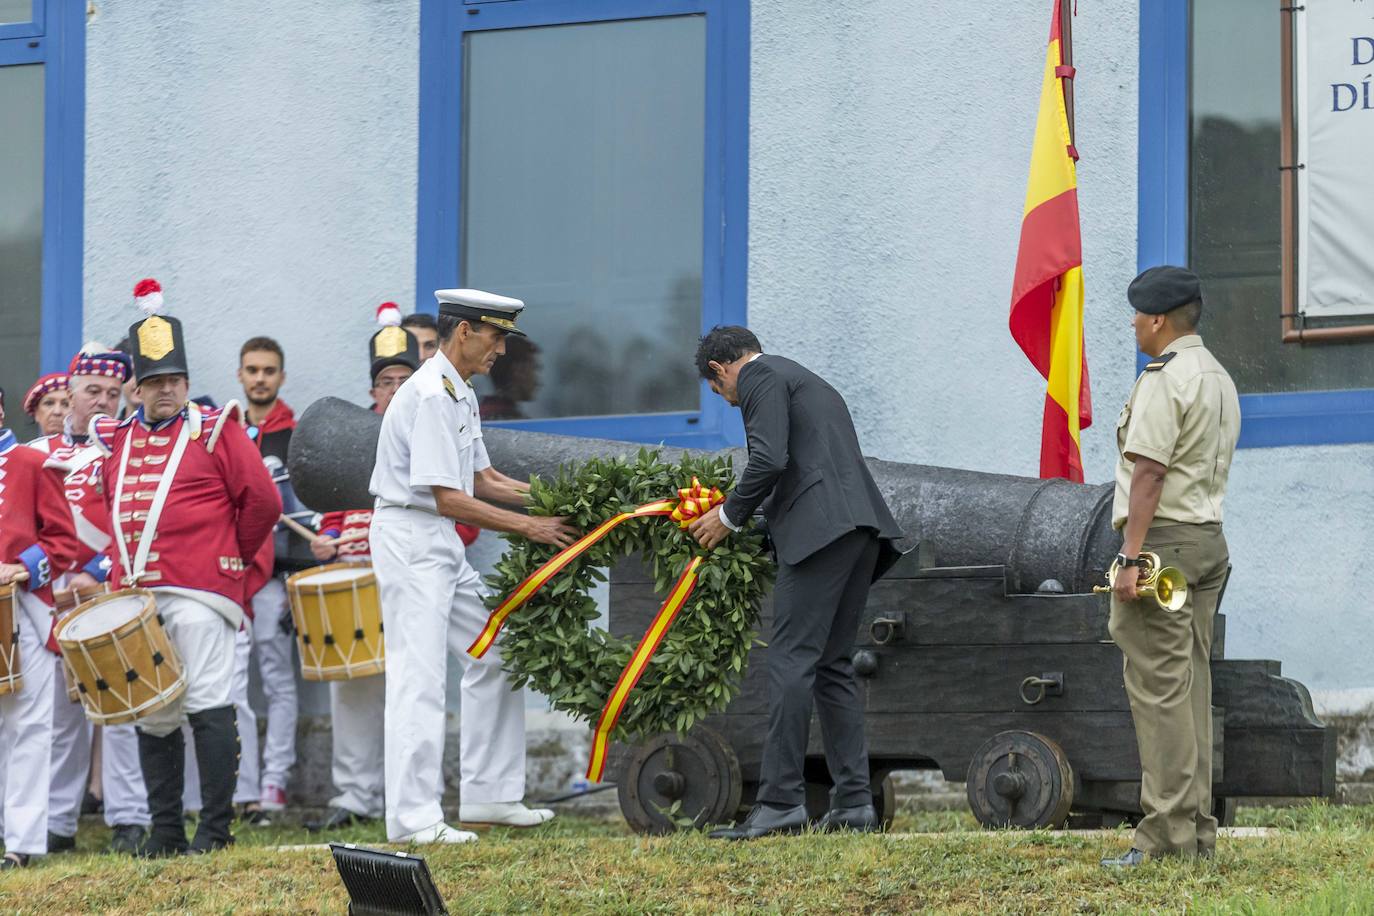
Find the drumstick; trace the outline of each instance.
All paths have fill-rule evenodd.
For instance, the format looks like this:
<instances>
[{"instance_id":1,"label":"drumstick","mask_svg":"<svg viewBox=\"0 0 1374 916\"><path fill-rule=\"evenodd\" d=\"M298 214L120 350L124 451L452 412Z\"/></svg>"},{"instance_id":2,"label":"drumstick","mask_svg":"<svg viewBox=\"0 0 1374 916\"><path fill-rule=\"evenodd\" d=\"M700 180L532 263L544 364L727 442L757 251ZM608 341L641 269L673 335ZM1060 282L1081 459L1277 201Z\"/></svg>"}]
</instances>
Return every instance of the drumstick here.
<instances>
[{"instance_id":1,"label":"drumstick","mask_svg":"<svg viewBox=\"0 0 1374 916\"><path fill-rule=\"evenodd\" d=\"M317 533L283 513L280 517L280 521L296 534L309 541L313 541L318 536Z\"/></svg>"}]
</instances>

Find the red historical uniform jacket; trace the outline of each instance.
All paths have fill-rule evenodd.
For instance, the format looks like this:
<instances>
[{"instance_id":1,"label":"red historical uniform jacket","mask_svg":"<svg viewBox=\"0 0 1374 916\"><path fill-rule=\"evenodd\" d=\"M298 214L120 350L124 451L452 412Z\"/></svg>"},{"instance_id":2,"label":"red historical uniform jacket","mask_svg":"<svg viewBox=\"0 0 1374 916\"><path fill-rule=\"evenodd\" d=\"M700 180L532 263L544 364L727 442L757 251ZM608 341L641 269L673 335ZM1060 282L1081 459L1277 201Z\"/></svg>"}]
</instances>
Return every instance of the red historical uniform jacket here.
<instances>
[{"instance_id":1,"label":"red historical uniform jacket","mask_svg":"<svg viewBox=\"0 0 1374 916\"><path fill-rule=\"evenodd\" d=\"M53 578L70 570L77 556L78 544L72 516L63 492L61 473L43 467L45 456L37 450L18 444L12 431L0 428L0 562L23 564L30 578L22 586L46 604L52 604L51 583Z\"/></svg>"},{"instance_id":2,"label":"red historical uniform jacket","mask_svg":"<svg viewBox=\"0 0 1374 916\"><path fill-rule=\"evenodd\" d=\"M101 476L104 456L98 446L90 444L87 436L73 437L68 418L68 428L63 433L37 438L28 445L47 455L44 467L57 470L63 477L64 492L73 517L78 546L73 572L79 570L102 582L108 577L110 566L108 548L112 545L109 514L104 501ZM47 649L55 654L61 654L55 635L59 620L55 617L47 641Z\"/></svg>"},{"instance_id":3,"label":"red historical uniform jacket","mask_svg":"<svg viewBox=\"0 0 1374 916\"><path fill-rule=\"evenodd\" d=\"M108 550L112 545L109 512L104 499L102 478L104 455L99 446L91 444L87 436L74 436L66 431L30 441L29 446L46 454L45 467L55 469L62 474L65 495L71 510L79 545L75 567L89 574L99 581L105 581L109 572Z\"/></svg>"},{"instance_id":4,"label":"red historical uniform jacket","mask_svg":"<svg viewBox=\"0 0 1374 916\"><path fill-rule=\"evenodd\" d=\"M264 539L268 538L281 512L281 500L262 461L240 424L238 405L232 402L224 408L205 410L192 403L174 416L151 427L143 421L142 409L122 422L101 416L92 422L92 435L107 451L103 497L110 508L114 537L112 581L127 588L136 575L139 588L172 588L192 592L237 627L242 622L247 568ZM141 576L137 574L139 548L146 537L152 539L146 550L146 563ZM184 434L185 439L179 464L175 455ZM149 524L150 515L156 513L155 527Z\"/></svg>"}]
</instances>

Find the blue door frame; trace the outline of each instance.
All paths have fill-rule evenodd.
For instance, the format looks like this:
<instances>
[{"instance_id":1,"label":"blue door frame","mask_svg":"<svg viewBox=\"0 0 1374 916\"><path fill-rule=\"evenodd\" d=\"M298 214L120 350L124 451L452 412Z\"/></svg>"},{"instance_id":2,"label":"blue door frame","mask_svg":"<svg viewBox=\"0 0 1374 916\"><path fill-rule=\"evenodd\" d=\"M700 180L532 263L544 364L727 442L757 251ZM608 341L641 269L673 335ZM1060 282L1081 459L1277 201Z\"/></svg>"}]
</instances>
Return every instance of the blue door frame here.
<instances>
[{"instance_id":1,"label":"blue door frame","mask_svg":"<svg viewBox=\"0 0 1374 916\"><path fill-rule=\"evenodd\" d=\"M702 306L702 330L721 324L746 324L747 287L749 3L745 0L574 0L422 0L420 27L420 102L417 237L417 309L433 312L436 307L430 291L456 285L460 274L462 48L466 32L680 15L705 15L707 24ZM744 443L739 415L701 384L699 410L691 412L499 422L491 424L554 433L711 448Z\"/></svg>"},{"instance_id":2,"label":"blue door frame","mask_svg":"<svg viewBox=\"0 0 1374 916\"><path fill-rule=\"evenodd\" d=\"M41 372L65 370L71 355L81 346L82 325L84 146L85 4L77 2L49 2L34 0L34 21L0 26L0 65L44 64L44 198L42 260Z\"/></svg>"},{"instance_id":3,"label":"blue door frame","mask_svg":"<svg viewBox=\"0 0 1374 916\"><path fill-rule=\"evenodd\" d=\"M1188 264L1190 117L1190 0L1152 0L1140 3L1138 171L1138 268L1165 263ZM1242 395L1241 448L1374 442L1374 388ZM1277 313L1272 326L1262 325L1255 332L1279 334Z\"/></svg>"}]
</instances>

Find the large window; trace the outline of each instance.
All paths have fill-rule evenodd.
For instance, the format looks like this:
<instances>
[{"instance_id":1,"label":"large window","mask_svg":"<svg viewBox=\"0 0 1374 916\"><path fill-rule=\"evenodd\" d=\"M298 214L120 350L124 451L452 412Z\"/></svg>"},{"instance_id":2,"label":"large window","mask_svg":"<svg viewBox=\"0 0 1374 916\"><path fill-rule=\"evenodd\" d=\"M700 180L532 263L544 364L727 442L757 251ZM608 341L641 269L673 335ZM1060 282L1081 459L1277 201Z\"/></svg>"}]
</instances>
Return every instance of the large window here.
<instances>
[{"instance_id":1,"label":"large window","mask_svg":"<svg viewBox=\"0 0 1374 916\"><path fill-rule=\"evenodd\" d=\"M422 83L442 79L444 86L422 96L419 276L420 307L432 307L431 290L458 284L525 299L527 340L513 339L489 378L475 380L485 420L561 432L669 442L721 444L729 438L724 413L698 380L691 360L697 337L706 326L744 322L744 119L731 111L745 103L747 5L719 0L587 0L577 3L524 0L466 5L427 1L422 14Z\"/></svg>"},{"instance_id":2,"label":"large window","mask_svg":"<svg viewBox=\"0 0 1374 916\"><path fill-rule=\"evenodd\" d=\"M1243 447L1374 441L1374 346L1364 343L1282 344L1282 222L1280 122L1282 98L1280 29L1283 3L1239 0L1159 0L1140 4L1138 261L1141 268L1165 262L1192 266L1203 277L1210 304L1203 326L1204 339L1231 371L1241 392Z\"/></svg>"},{"instance_id":3,"label":"large window","mask_svg":"<svg viewBox=\"0 0 1374 916\"><path fill-rule=\"evenodd\" d=\"M1195 0L1192 4L1190 197L1191 208L1190 261L1205 283L1209 304L1206 331L1209 345L1229 369L1241 393L1265 393L1374 387L1374 341L1283 343L1282 228L1281 162L1282 78L1280 60L1282 15L1277 4L1245 0ZM1371 156L1371 150L1351 151L1351 155ZM1346 323L1367 323L1367 319L1353 319Z\"/></svg>"},{"instance_id":4,"label":"large window","mask_svg":"<svg viewBox=\"0 0 1374 916\"><path fill-rule=\"evenodd\" d=\"M40 373L59 369L79 344L81 273L81 177L84 59L84 25L82 4L45 3L41 0L0 0L0 122L5 132L0 147L0 329L0 386L6 391L6 422L22 439L36 432L21 408L24 394Z\"/></svg>"}]
</instances>

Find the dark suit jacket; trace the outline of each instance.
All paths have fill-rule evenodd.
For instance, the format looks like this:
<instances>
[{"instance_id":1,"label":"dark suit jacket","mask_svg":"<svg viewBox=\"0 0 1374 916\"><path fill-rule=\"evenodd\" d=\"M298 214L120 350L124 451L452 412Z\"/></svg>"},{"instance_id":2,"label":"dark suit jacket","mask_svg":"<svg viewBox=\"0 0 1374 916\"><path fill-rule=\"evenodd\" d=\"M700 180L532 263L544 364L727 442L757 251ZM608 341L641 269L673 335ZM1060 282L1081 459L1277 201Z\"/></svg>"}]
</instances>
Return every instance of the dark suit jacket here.
<instances>
[{"instance_id":1,"label":"dark suit jacket","mask_svg":"<svg viewBox=\"0 0 1374 916\"><path fill-rule=\"evenodd\" d=\"M822 378L790 359L763 354L741 368L738 378L738 396L749 448L748 464L722 508L731 523L741 527L761 505L780 561L791 566L801 562L840 537L858 528L872 529L883 541L875 579L885 573L901 554L892 542L903 535L875 484L861 451L850 414L841 395Z\"/></svg>"}]
</instances>

